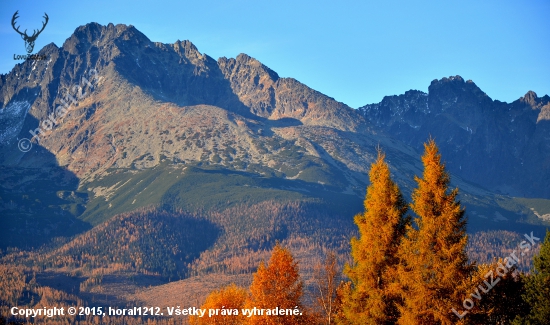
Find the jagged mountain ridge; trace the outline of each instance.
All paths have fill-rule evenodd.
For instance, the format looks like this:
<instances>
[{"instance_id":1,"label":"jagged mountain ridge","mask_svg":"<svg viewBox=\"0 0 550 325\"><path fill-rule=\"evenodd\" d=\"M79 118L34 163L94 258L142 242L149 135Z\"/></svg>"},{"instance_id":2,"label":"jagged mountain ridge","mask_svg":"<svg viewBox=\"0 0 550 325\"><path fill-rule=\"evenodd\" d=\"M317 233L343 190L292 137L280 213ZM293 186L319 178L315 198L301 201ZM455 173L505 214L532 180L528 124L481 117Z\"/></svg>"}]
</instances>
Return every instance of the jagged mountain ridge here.
<instances>
[{"instance_id":1,"label":"jagged mountain ridge","mask_svg":"<svg viewBox=\"0 0 550 325\"><path fill-rule=\"evenodd\" d=\"M117 214L149 205L174 204L180 208L188 208L195 191L185 183L196 175L170 178L172 169L183 171L190 167L226 170L238 178L239 187L229 182L224 189L216 188L228 178L226 172L217 174L211 182L203 185L211 196L210 205L233 204L244 197L231 198L231 193L247 193L245 199L255 201L282 197L298 199L308 192L317 199L326 191L334 198L344 195L360 205L366 171L380 140L368 131L366 123L356 111L292 79L282 78L256 60L243 54L234 59L222 58L216 61L201 53L188 41L165 44L152 42L133 27L122 25L103 26L93 23L81 27L59 48L51 43L39 52L50 59L43 61L29 61L16 65L9 74L1 76L2 124L11 126L2 133L1 155L3 184L0 209L12 217L8 228L15 236L7 236L4 245L26 233L45 240L53 235L66 236L59 229L69 229L80 220L96 225ZM71 89L80 84L89 95L76 101L52 130L39 133L40 144L35 143L31 151L23 153L17 149L18 139L29 137L29 130L36 130L60 105L67 89ZM388 155L411 155L410 150L396 146L388 148ZM55 175L64 170L71 182L52 182L48 175ZM260 189L247 192L243 186L258 188L257 177L282 180L260 184ZM406 174L416 170L415 162L404 162ZM197 197L195 206L208 203L207 195ZM84 75L94 83L92 88L80 81ZM97 81L89 76L93 68L98 74ZM42 169L56 172L40 173ZM55 197L57 204L49 204Z\"/></svg>"},{"instance_id":2,"label":"jagged mountain ridge","mask_svg":"<svg viewBox=\"0 0 550 325\"><path fill-rule=\"evenodd\" d=\"M156 167L162 164L210 166L321 185L327 190L362 198L366 181L366 173L379 145L386 151L395 177L409 194L414 185L413 176L420 174L419 153L372 129L400 125L390 119L383 120L387 110L366 109L355 110L290 78L280 78L275 72L244 53L233 59L221 58L217 61L202 53L189 41L166 44L153 42L132 26L90 23L77 29L60 48L51 43L39 52L49 57L48 61L27 61L18 65L8 74L0 77L3 124L12 126L2 133L3 144L2 159L4 166L21 167L59 166L73 173L79 180L79 190L88 192L92 199L103 198L107 201L118 191L129 190L115 181L99 186L97 180L119 178L120 174L137 175L142 170ZM20 153L15 146L18 138L29 137L27 130L33 130L52 114L64 96L66 90L80 84L81 77L88 75L93 68L98 72L98 79L85 98L78 100L52 130L40 135L40 144L28 153ZM408 92L405 105L410 108L403 113L413 123L421 122L423 115L430 114L427 102L437 100L419 92ZM485 195L489 193L455 178L462 189L474 195ZM422 143L429 135L415 137Z\"/></svg>"},{"instance_id":3,"label":"jagged mountain ridge","mask_svg":"<svg viewBox=\"0 0 550 325\"><path fill-rule=\"evenodd\" d=\"M309 88L293 79L279 78L277 74L254 59L242 54L235 59L220 58L218 62L199 52L193 44L187 41L170 44L153 43L132 26L89 24L80 28L58 49L51 43L42 52L51 57L50 61L26 62L16 66L12 72L2 78L3 106L7 106L28 89L33 89L33 95L28 95L23 102L32 103L30 114L41 122L53 111L54 101L58 103L64 89L69 89L78 83L77 79L92 68L100 71L104 80L114 81L77 105L92 107L84 112L87 116L76 123L83 123L99 115L94 111L113 102L112 90L118 89L120 94L117 98L120 102L138 97L146 104L138 114L159 101L175 104L179 106L206 105L220 107L260 123L277 120L278 125L316 125L332 127L344 131L357 129L364 122L356 111L324 95ZM61 144L58 140L67 138L63 131L69 128L64 122L46 137L45 146L49 147L48 143ZM20 82L18 75L28 75L27 82ZM65 144L66 151L74 152L78 149ZM89 136L74 139L81 145ZM104 102L97 99L103 96L111 99ZM18 132L11 131L12 143ZM67 120L79 112L68 113ZM34 124L24 128L35 129ZM105 123L105 115L100 118ZM124 117L115 115L114 119ZM23 132L20 136L29 136ZM120 92L136 92L130 94Z\"/></svg>"},{"instance_id":4,"label":"jagged mountain ridge","mask_svg":"<svg viewBox=\"0 0 550 325\"><path fill-rule=\"evenodd\" d=\"M189 41L178 41L173 44L154 43L132 26L118 25L103 26L93 23L76 29L73 35L59 49L52 43L39 52L49 57L49 61L28 61L17 65L10 74L2 76L3 111L11 111L3 121L16 126L4 132L2 139L11 139L11 150L2 150L4 164L8 166L33 167L59 165L73 173L80 181L80 190L88 191L92 198L102 197L107 201L118 191L126 190L123 184L113 182L108 189L93 182L100 179L118 179L120 173L132 175L161 164L212 166L325 186L332 191L362 198L368 165L376 153L376 146L381 145L386 151L395 176L409 194L413 185L413 175L421 173L416 153L400 143L371 131L370 123L380 125L375 116L361 116L366 110L354 110L290 78L282 78L255 59L243 54L234 59L221 58L217 61L202 53ZM79 84L80 78L92 69L97 70L100 76L87 97L78 101L50 132L40 135L40 146L25 154L14 149L16 138L25 136L51 114L62 98L65 90ZM444 100L444 95L433 99L416 91L415 96L419 112L428 107L428 101ZM461 182L461 189L482 195L486 193ZM428 112L409 114L412 120ZM44 151L53 154L53 159L45 160ZM396 124L386 120L385 125L391 126Z\"/></svg>"},{"instance_id":5,"label":"jagged mountain ridge","mask_svg":"<svg viewBox=\"0 0 550 325\"><path fill-rule=\"evenodd\" d=\"M117 25L104 27L97 24L89 24L76 30L72 37L63 45L63 49L70 53L77 51L95 53L94 44L100 47L105 44L98 57L99 63L112 60L120 74L133 83L148 86L144 90L158 98L184 106L206 104L232 110L240 114L251 113L255 116L273 119L288 118L297 118L306 124L329 123L344 129L353 129L354 125L346 126L358 115L347 106L311 89L291 78L281 78L273 71L255 59L241 53L236 59L222 57L217 61L199 51L190 41L177 41L173 44L165 44L153 42L132 26ZM90 66L96 63L89 61Z\"/></svg>"},{"instance_id":6,"label":"jagged mountain ridge","mask_svg":"<svg viewBox=\"0 0 550 325\"><path fill-rule=\"evenodd\" d=\"M247 55L215 60L202 53L189 41L166 44L152 42L132 26L91 24L80 27L60 48L51 43L39 52L50 60L17 64L9 74L0 76L0 142L0 223L0 249L17 247L30 253L1 256L8 260L46 268L57 284L76 277L83 281L79 295L96 302L116 296L119 301L132 300L121 289L121 284L136 288L147 284L128 280L128 276L195 275L200 278L214 274L218 285L222 285L222 273L246 278L267 255L276 240L291 248L300 262L303 275L312 275L312 261L330 247L345 255L354 230L353 215L361 210L367 181L367 170L380 148L384 150L394 178L408 197L414 185L414 175L421 175L420 151L386 134L382 126L397 124L350 108L290 78L281 78L272 70ZM460 188L460 198L467 207L469 231L500 229L531 231L543 222L527 206L507 197L497 195L453 175L452 183ZM89 95L77 101L53 129L40 135L40 143L27 153L18 151L17 141L39 126L61 102L67 89L80 84L82 76L89 76L93 68L99 72L91 87L84 87ZM409 106L418 109L406 116L415 123L422 123L428 95L413 90ZM192 249L178 240L192 237L197 246ZM153 250L163 259L144 260L139 256L150 256ZM109 280L98 287L97 280L104 275ZM211 237L200 236L204 229L210 229ZM184 287L195 278L187 278L179 284ZM37 252L36 248L44 244L49 245ZM536 208L541 215L550 212ZM154 231L160 221L162 230Z\"/></svg>"},{"instance_id":7,"label":"jagged mountain ridge","mask_svg":"<svg viewBox=\"0 0 550 325\"><path fill-rule=\"evenodd\" d=\"M432 81L428 93L412 90L398 96L387 96L380 103L363 106L359 110L378 130L419 150L426 138L430 136L434 137L438 143L450 171L466 179L496 191L515 196L542 197L550 198L550 136L550 97L546 95L540 98L532 91L527 92L525 96L511 103L506 103L493 100L470 80L465 81L459 76Z\"/></svg>"}]
</instances>

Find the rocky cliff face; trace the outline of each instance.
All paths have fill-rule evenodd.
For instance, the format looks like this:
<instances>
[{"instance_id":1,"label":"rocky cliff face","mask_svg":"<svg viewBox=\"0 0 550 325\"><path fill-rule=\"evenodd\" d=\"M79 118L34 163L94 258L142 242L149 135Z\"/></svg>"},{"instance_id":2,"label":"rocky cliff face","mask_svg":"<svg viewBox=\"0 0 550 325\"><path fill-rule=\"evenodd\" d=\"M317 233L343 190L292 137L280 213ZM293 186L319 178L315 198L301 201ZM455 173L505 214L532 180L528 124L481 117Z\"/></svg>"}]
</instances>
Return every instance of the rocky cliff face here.
<instances>
[{"instance_id":1,"label":"rocky cliff face","mask_svg":"<svg viewBox=\"0 0 550 325\"><path fill-rule=\"evenodd\" d=\"M283 78L254 58L242 54L234 58L212 59L186 40L170 44L154 43L132 26L90 24L78 28L60 48L51 43L38 53L49 59L19 63L10 73L0 76L0 217L0 247L38 247L56 237L68 238L100 224L121 213L159 207L171 211L193 211L212 215L222 235L215 244L218 250L202 266L205 270L220 263L218 256L250 257L247 249L262 250L278 240L303 241L319 247L345 242L353 227L352 216L362 208L369 165L382 147L394 177L407 197L415 185L413 176L421 174L420 152L422 144L430 135L435 137L452 172L452 183L460 188L461 198L472 212L468 225L471 229L517 229L519 222L540 222L539 217L519 203L463 181L457 174L483 185L511 193L548 193L548 124L550 113L547 96L539 98L533 92L511 104L493 101L474 84L457 77L433 81L428 94L413 90L355 110L290 78ZM19 151L22 138L31 138L33 133L37 135L30 151ZM266 206L281 212L266 217Z\"/></svg>"},{"instance_id":2,"label":"rocky cliff face","mask_svg":"<svg viewBox=\"0 0 550 325\"><path fill-rule=\"evenodd\" d=\"M49 143L62 143L62 137L72 137L86 130L76 141L82 145L100 129L100 123L106 124L110 121L97 110L104 106L112 111L108 114L112 120L121 121L130 110L137 109L132 115L155 114L155 111L145 112L160 102L169 103L181 107L200 105L215 106L260 123L278 121L280 125L304 125L332 127L347 131L367 128L364 121L356 111L292 79L282 78L258 61L244 54L239 55L236 59L221 58L217 61L202 53L189 41L178 41L173 44L154 43L132 26L118 25L103 26L93 23L79 27L60 49L51 43L39 53L48 56L48 61L27 61L16 66L10 74L1 76L2 122L11 127L0 134L3 145L12 145L20 137L29 137L27 130L35 130L62 103L73 103L71 111L53 127L59 131L49 132L40 138L49 149ZM90 96L80 100L75 92L67 100L67 91L71 92L76 88L89 89ZM4 161L15 164L21 157L17 154L4 152ZM97 84L90 88L88 81L91 71L99 71ZM63 147L74 153L75 148L67 148L67 144ZM96 126L90 130L89 122Z\"/></svg>"},{"instance_id":3,"label":"rocky cliff face","mask_svg":"<svg viewBox=\"0 0 550 325\"><path fill-rule=\"evenodd\" d=\"M178 41L173 44L154 43L132 26L91 24L76 29L73 35L60 47L50 44L39 53L48 57L47 61L27 61L17 65L9 74L1 76L0 124L7 126L0 132L1 161L4 166L19 167L36 167L59 164L83 180L104 176L113 168L148 168L156 166L164 159L177 163L215 165L227 168L265 173L323 183L334 182L348 188L348 182L357 188L371 156L356 148L358 143L375 143L364 119L357 111L290 78L282 78L255 59L243 54L234 58L221 58L217 61L202 53L189 41ZM18 140L32 138L35 133L33 148L28 154L17 150ZM43 160L45 151L53 154L56 159ZM318 168L320 174L305 171Z\"/></svg>"},{"instance_id":4,"label":"rocky cliff face","mask_svg":"<svg viewBox=\"0 0 550 325\"><path fill-rule=\"evenodd\" d=\"M359 114L344 104L337 102L333 99L314 90L291 78L281 78L273 71L266 67L258 61L244 54L240 54L236 59L219 58L218 63L225 77L230 83L233 92L245 106L249 107L252 114L274 120L289 118L295 119L307 125L329 126L344 130L357 130L358 125L364 124Z\"/></svg>"},{"instance_id":5,"label":"rocky cliff face","mask_svg":"<svg viewBox=\"0 0 550 325\"><path fill-rule=\"evenodd\" d=\"M550 97L546 95L540 98L531 90L523 97L510 104L492 100L470 80L465 81L459 76L432 81L428 94L412 90L398 96L387 96L380 103L367 105L358 109L366 119L388 135L420 150L425 139L430 136L436 139L451 171L471 181L501 192L517 196L550 197L550 157L548 132L550 125L548 113L550 109Z\"/></svg>"},{"instance_id":6,"label":"rocky cliff face","mask_svg":"<svg viewBox=\"0 0 550 325\"><path fill-rule=\"evenodd\" d=\"M44 163L35 150L26 154L14 149L20 138L30 138L39 129L40 146L56 156L57 161L81 177L87 177L107 167L151 166L159 163L161 155L177 161L198 162L205 160L234 167L255 164L270 165L280 172L275 146L260 144L270 137L284 141L292 140L305 152L320 159L324 150L346 166L332 163L332 167L363 173L365 161L353 147L357 136L373 141L386 141L384 134L421 151L423 144L430 135L437 140L451 171L469 180L503 193L521 196L550 197L550 157L548 131L550 120L550 98L546 96L540 98L532 92L510 104L492 100L471 81L465 81L459 76L432 81L428 94L413 89L402 95L385 97L380 103L368 105L355 110L290 78L283 78L257 60L246 55L215 60L201 52L189 41L178 41L173 44L154 43L132 26L91 24L76 29L73 35L59 48L52 43L39 51L49 60L20 62L9 74L0 76L0 144L3 148L0 158L7 166L39 166ZM349 143L349 146L334 146L329 150L328 142L312 142L312 134L320 135L337 132L336 142ZM184 108L200 105L198 124L185 117L197 110ZM58 107L71 108L58 114ZM382 132L374 136L373 130Z\"/></svg>"}]
</instances>

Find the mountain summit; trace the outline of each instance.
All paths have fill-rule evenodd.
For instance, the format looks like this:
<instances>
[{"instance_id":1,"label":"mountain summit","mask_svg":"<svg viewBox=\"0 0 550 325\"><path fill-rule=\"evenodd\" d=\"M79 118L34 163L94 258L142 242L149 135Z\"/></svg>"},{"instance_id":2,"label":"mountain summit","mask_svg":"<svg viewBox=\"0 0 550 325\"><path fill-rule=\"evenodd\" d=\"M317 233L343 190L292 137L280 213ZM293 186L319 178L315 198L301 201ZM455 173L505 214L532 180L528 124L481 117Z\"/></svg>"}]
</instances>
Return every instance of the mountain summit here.
<instances>
[{"instance_id":1,"label":"mountain summit","mask_svg":"<svg viewBox=\"0 0 550 325\"><path fill-rule=\"evenodd\" d=\"M415 187L414 176L422 174L421 145L431 136L435 138L452 175L452 185L460 188L460 202L467 207L469 233L529 228L548 224L547 201L513 198L502 193L548 196L550 99L531 92L511 104L493 101L472 82L457 76L433 81L427 94L413 90L355 110L291 78L284 78L247 54L216 60L201 52L189 41L177 41L172 44L153 42L132 26L90 23L77 29L60 48L51 43L38 52L48 60L19 62L10 73L0 76L0 256L1 260L22 261L40 271L36 281L68 293L75 293L99 305L112 305L111 296L124 303L139 300L145 305L193 305L197 292L239 280L246 282L277 241L292 249L303 273L313 275L314 260L331 248L342 256L349 251L349 237L354 234L353 216L363 209L368 169L382 148L393 178L407 199ZM174 303L165 300L169 291L181 294ZM521 238L520 234L503 232L506 238ZM489 252L477 260L493 258ZM482 234L477 243L487 243Z\"/></svg>"},{"instance_id":2,"label":"mountain summit","mask_svg":"<svg viewBox=\"0 0 550 325\"><path fill-rule=\"evenodd\" d=\"M470 80L464 81L462 77L456 76L432 81L428 93L411 90L402 95L385 97L380 103L363 106L359 110L368 121L375 125L378 130L419 150L427 137L433 137L438 143L450 171L466 179L502 193L518 196L541 197L550 198L550 142L547 136L550 130L550 97L546 95L540 98L531 90L523 97L509 104L492 99Z\"/></svg>"}]
</instances>

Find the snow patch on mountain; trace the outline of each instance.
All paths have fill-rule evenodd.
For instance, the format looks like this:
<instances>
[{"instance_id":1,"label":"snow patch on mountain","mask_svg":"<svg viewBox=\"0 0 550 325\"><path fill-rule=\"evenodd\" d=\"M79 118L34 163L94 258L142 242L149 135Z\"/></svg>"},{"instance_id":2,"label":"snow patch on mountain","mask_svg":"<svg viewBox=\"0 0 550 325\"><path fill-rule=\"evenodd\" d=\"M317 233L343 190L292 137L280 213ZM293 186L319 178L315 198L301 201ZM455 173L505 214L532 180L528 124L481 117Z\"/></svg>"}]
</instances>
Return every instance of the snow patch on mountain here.
<instances>
[{"instance_id":1,"label":"snow patch on mountain","mask_svg":"<svg viewBox=\"0 0 550 325\"><path fill-rule=\"evenodd\" d=\"M31 106L29 102L23 101L15 101L10 103L4 108L0 110L0 145L8 145L20 132L24 122L27 113Z\"/></svg>"}]
</instances>

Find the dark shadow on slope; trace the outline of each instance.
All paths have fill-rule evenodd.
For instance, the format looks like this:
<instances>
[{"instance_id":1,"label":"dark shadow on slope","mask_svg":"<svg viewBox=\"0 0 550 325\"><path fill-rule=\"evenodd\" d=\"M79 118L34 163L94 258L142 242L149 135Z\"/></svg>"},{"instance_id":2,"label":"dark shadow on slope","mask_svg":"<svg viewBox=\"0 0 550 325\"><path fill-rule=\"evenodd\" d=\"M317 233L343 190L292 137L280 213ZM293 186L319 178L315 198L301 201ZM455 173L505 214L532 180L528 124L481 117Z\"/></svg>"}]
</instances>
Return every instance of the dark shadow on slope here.
<instances>
[{"instance_id":1,"label":"dark shadow on slope","mask_svg":"<svg viewBox=\"0 0 550 325\"><path fill-rule=\"evenodd\" d=\"M263 117L255 116L254 119L259 122L257 125L248 125L248 127L261 136L266 136L271 137L274 135L273 128L279 128L299 126L304 125L300 120L293 118L289 118L287 117L276 120L271 120Z\"/></svg>"},{"instance_id":2,"label":"dark shadow on slope","mask_svg":"<svg viewBox=\"0 0 550 325\"><path fill-rule=\"evenodd\" d=\"M288 127L304 125L301 121L294 118L290 118L286 117L276 120L271 120L265 119L264 121L268 126L273 127Z\"/></svg>"},{"instance_id":3,"label":"dark shadow on slope","mask_svg":"<svg viewBox=\"0 0 550 325\"><path fill-rule=\"evenodd\" d=\"M182 58L173 49L165 50L148 44L144 41L133 43L116 38L115 43L123 52L112 61L116 64L116 70L124 78L138 86L156 100L164 102L172 102L181 106L188 106L204 104L223 108L249 118L256 118L244 104L240 101L231 88L229 81L225 79L223 74L215 60L207 56L205 60L200 60L190 63L187 58Z\"/></svg>"},{"instance_id":4,"label":"dark shadow on slope","mask_svg":"<svg viewBox=\"0 0 550 325\"><path fill-rule=\"evenodd\" d=\"M41 286L48 287L58 290L63 291L70 294L80 294L80 284L86 280L86 278L81 276L73 276L69 274L65 273L54 272L48 271L50 272L42 272L36 274L36 283Z\"/></svg>"},{"instance_id":5,"label":"dark shadow on slope","mask_svg":"<svg viewBox=\"0 0 550 325\"><path fill-rule=\"evenodd\" d=\"M69 237L91 228L89 224L76 218L83 212L87 199L87 194L77 192L79 180L74 174L65 168L58 165L55 156L37 143L33 143L32 149L26 153L19 151L17 140L12 142L9 146L0 148L4 159L4 164L0 166L0 249L4 250L10 247L24 249L35 248L49 242L55 237ZM38 124L36 118L28 114L18 138L29 137L29 130L35 130Z\"/></svg>"},{"instance_id":6,"label":"dark shadow on slope","mask_svg":"<svg viewBox=\"0 0 550 325\"><path fill-rule=\"evenodd\" d=\"M110 219L103 224L79 236L73 241L69 243L61 250L54 251L49 259L42 263L45 268L59 268L68 267L90 269L104 268L110 266L121 271L134 271L138 273L148 274L155 273L169 281L187 277L187 266L202 254L201 253L213 245L220 235L220 229L211 222L203 218L175 211L158 210L154 208L141 208L134 211L120 214Z\"/></svg>"},{"instance_id":7,"label":"dark shadow on slope","mask_svg":"<svg viewBox=\"0 0 550 325\"><path fill-rule=\"evenodd\" d=\"M132 42L124 41L119 38L115 40L115 44L124 51L112 61L116 64L116 71L130 82L138 86L146 93L161 102L171 102L181 106L206 105L216 106L250 119L256 120L265 125L260 132L264 135L272 135L270 127L282 127L303 125L299 120L291 118L284 118L277 120L270 120L252 113L253 109L245 105L233 91L230 81L226 79L216 60L204 54L202 58L191 62L189 58L181 56L168 45L161 49L155 46L147 40Z\"/></svg>"}]
</instances>

